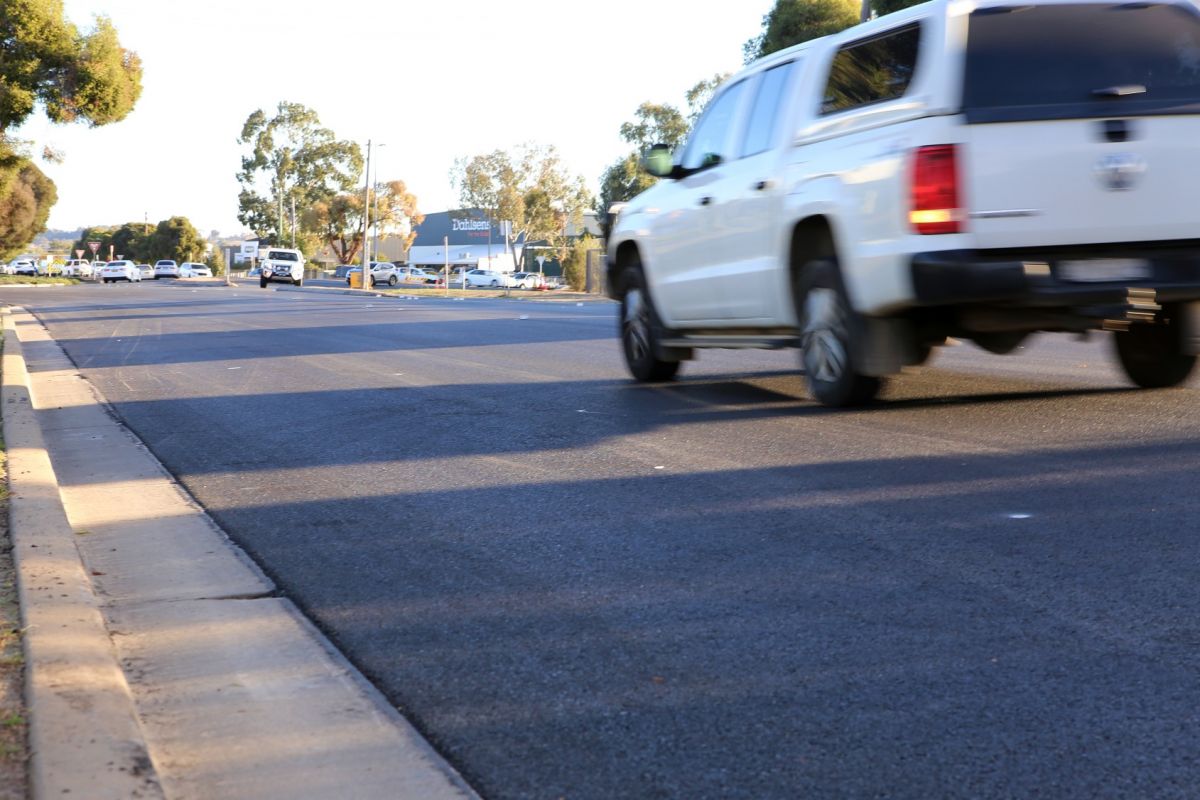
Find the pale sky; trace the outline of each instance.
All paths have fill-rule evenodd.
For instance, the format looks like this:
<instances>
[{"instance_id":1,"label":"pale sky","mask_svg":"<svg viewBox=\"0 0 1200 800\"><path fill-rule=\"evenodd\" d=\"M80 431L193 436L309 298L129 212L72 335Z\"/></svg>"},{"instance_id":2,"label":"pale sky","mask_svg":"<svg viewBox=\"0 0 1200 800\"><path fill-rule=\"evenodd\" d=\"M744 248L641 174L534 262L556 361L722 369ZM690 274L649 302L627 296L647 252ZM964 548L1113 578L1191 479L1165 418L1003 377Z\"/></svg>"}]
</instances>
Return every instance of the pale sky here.
<instances>
[{"instance_id":1,"label":"pale sky","mask_svg":"<svg viewBox=\"0 0 1200 800\"><path fill-rule=\"evenodd\" d=\"M186 215L202 233L238 234L236 174L244 148L236 143L246 117L259 107L269 113L283 100L313 108L338 138L386 143L378 152L379 180L404 179L426 213L458 206L449 176L455 160L531 142L556 146L572 174L582 175L594 193L604 168L629 150L617 133L644 100L685 107L684 92L698 81L740 68L742 43L758 33L773 0L703 4L690 0L608 0L599 4L556 0L460 0L387 3L364 0L208 0L204 2L163 2L159 0L64 0L68 18L85 29L97 13L112 18L124 46L137 52L144 62L143 95L125 121L93 130L81 125L51 126L40 116L16 133L63 152L64 163L40 165L57 185L59 198L47 226L62 229Z\"/></svg>"}]
</instances>

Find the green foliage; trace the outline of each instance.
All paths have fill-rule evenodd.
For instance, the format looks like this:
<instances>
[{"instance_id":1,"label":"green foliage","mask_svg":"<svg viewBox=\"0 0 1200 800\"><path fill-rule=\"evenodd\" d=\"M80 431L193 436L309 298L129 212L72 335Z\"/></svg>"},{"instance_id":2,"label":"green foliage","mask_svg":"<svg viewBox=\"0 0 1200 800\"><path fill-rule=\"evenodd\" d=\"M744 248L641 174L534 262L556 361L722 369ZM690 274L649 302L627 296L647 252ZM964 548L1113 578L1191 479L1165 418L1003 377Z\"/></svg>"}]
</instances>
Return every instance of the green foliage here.
<instances>
[{"instance_id":1,"label":"green foliage","mask_svg":"<svg viewBox=\"0 0 1200 800\"><path fill-rule=\"evenodd\" d=\"M65 18L61 0L0 0L0 40L4 57L0 61L0 133L17 126L31 116L40 101L50 120L59 124L81 120L97 126L121 120L131 111L141 92L142 67L138 55L121 47L115 30L108 18L98 17L94 31L82 33Z\"/></svg>"},{"instance_id":2,"label":"green foliage","mask_svg":"<svg viewBox=\"0 0 1200 800\"><path fill-rule=\"evenodd\" d=\"M224 252L219 242L213 241L211 254L207 262L214 276L224 275L226 267L224 256Z\"/></svg>"},{"instance_id":3,"label":"green foliage","mask_svg":"<svg viewBox=\"0 0 1200 800\"><path fill-rule=\"evenodd\" d=\"M51 208L57 200L56 186L30 159L0 148L0 259L8 260L17 255L43 230Z\"/></svg>"},{"instance_id":4,"label":"green foliage","mask_svg":"<svg viewBox=\"0 0 1200 800\"><path fill-rule=\"evenodd\" d=\"M25 154L17 150L8 132L24 123L40 105L53 123L83 121L94 127L119 121L129 114L140 95L142 70L138 56L120 46L115 28L107 17L97 17L95 30L82 33L64 17L62 0L0 0L0 257L9 258L23 250L43 228L57 197L55 186ZM44 147L42 156L50 161L62 159L54 151Z\"/></svg>"},{"instance_id":5,"label":"green foliage","mask_svg":"<svg viewBox=\"0 0 1200 800\"><path fill-rule=\"evenodd\" d=\"M498 150L491 153L457 161L451 177L460 189L460 199L464 208L481 208L493 220L512 220L515 232L524 232L529 240L562 240L568 222L581 228L584 211L594 202L581 176L572 176L567 172L555 147L526 144L511 152Z\"/></svg>"},{"instance_id":6,"label":"green foliage","mask_svg":"<svg viewBox=\"0 0 1200 800\"><path fill-rule=\"evenodd\" d=\"M629 154L612 165L602 174L600 192L596 208L597 213L604 214L613 203L627 200L641 193L655 184L658 180L641 169L641 158L637 152Z\"/></svg>"},{"instance_id":7,"label":"green foliage","mask_svg":"<svg viewBox=\"0 0 1200 800\"><path fill-rule=\"evenodd\" d=\"M871 0L871 7L875 13L879 16L892 13L918 4L926 0Z\"/></svg>"},{"instance_id":8,"label":"green foliage","mask_svg":"<svg viewBox=\"0 0 1200 800\"><path fill-rule=\"evenodd\" d=\"M743 53L746 63L799 43L835 33L859 23L861 14L861 3L857 0L777 0L774 8L763 17L763 32L744 44Z\"/></svg>"},{"instance_id":9,"label":"green foliage","mask_svg":"<svg viewBox=\"0 0 1200 800\"><path fill-rule=\"evenodd\" d=\"M601 190L595 206L597 213L603 215L613 203L630 199L655 184L658 180L641 169L641 155L653 145L664 144L673 150L681 146L690 130L717 88L728 78L728 74L714 74L711 78L699 81L684 94L689 109L686 116L672 105L646 102L638 107L633 121L623 123L620 129L621 138L633 146L634 150L607 168L601 177Z\"/></svg>"},{"instance_id":10,"label":"green foliage","mask_svg":"<svg viewBox=\"0 0 1200 800\"><path fill-rule=\"evenodd\" d=\"M340 264L353 263L363 245L363 195L355 193L337 195L327 200L320 201L307 208L302 218L305 229L313 232L320 242L332 249ZM414 228L425 219L417 207L417 197L409 191L403 181L397 180L377 185L371 195L372 202L370 219L373 230L377 225L380 234L402 236L404 240L403 249L407 250L416 236Z\"/></svg>"},{"instance_id":11,"label":"green foliage","mask_svg":"<svg viewBox=\"0 0 1200 800\"><path fill-rule=\"evenodd\" d=\"M580 291L584 289L586 284L587 252L600 248L600 243L592 236L586 234L577 239L571 246L562 261L564 279L573 290Z\"/></svg>"},{"instance_id":12,"label":"green foliage","mask_svg":"<svg viewBox=\"0 0 1200 800\"><path fill-rule=\"evenodd\" d=\"M283 102L278 105L276 116L268 118L261 109L249 114L238 142L250 148L249 154L242 157L242 169L236 174L240 184L238 220L262 236L268 236L278 243L290 241L289 224L292 202L301 211L321 202L326 202L339 193L351 191L363 170L363 158L359 145L350 141L338 141L331 130L321 127L317 113L300 104ZM280 223L281 202L284 220L282 230Z\"/></svg>"},{"instance_id":13,"label":"green foliage","mask_svg":"<svg viewBox=\"0 0 1200 800\"><path fill-rule=\"evenodd\" d=\"M141 255L144 261L151 263L160 259L170 259L180 262L198 260L205 254L206 242L186 217L176 216L160 222L148 239L145 249Z\"/></svg>"}]
</instances>

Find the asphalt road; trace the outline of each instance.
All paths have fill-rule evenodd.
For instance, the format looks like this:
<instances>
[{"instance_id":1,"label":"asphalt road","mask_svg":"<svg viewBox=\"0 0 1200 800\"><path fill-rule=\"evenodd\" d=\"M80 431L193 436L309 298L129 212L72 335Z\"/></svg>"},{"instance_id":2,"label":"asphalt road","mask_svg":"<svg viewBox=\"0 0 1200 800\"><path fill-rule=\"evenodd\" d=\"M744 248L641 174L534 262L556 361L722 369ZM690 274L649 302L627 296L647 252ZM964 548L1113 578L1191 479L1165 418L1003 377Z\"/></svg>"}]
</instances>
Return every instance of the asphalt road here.
<instances>
[{"instance_id":1,"label":"asphalt road","mask_svg":"<svg viewBox=\"0 0 1200 800\"><path fill-rule=\"evenodd\" d=\"M209 511L487 798L1193 797L1200 782L1199 424L1196 389L1130 391L1111 361L1106 338L1039 337L1010 357L991 356L969 345L943 348L929 365L896 378L874 408L832 413L805 399L792 352L707 352L671 386L631 384L618 358L613 305L481 300L394 300L154 285L0 290L0 300L32 309L120 414Z\"/></svg>"}]
</instances>

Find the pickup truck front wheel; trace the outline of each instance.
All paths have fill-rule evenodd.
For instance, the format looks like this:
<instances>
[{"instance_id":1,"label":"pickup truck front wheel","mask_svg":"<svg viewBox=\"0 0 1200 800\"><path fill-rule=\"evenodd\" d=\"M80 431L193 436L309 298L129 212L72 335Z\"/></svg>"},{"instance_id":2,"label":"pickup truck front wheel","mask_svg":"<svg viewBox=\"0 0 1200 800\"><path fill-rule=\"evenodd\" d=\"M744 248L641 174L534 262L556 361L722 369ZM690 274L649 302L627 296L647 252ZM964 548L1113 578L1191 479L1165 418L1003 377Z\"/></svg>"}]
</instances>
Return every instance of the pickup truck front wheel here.
<instances>
[{"instance_id":1,"label":"pickup truck front wheel","mask_svg":"<svg viewBox=\"0 0 1200 800\"><path fill-rule=\"evenodd\" d=\"M1166 307L1164 311L1165 321L1154 324L1134 324L1126 331L1114 333L1114 346L1119 362L1131 381L1141 388L1164 388L1178 385L1185 381L1195 366L1196 356L1183 351L1182 320L1184 309L1180 307Z\"/></svg>"},{"instance_id":2,"label":"pickup truck front wheel","mask_svg":"<svg viewBox=\"0 0 1200 800\"><path fill-rule=\"evenodd\" d=\"M801 337L801 357L809 390L814 399L826 406L841 407L863 404L874 398L882 385L880 378L858 374L855 370L855 319L844 292L836 265L833 261L823 259L811 262L803 268L797 288Z\"/></svg>"},{"instance_id":3,"label":"pickup truck front wheel","mask_svg":"<svg viewBox=\"0 0 1200 800\"><path fill-rule=\"evenodd\" d=\"M260 288L266 288L268 283L268 278L260 276Z\"/></svg>"},{"instance_id":4,"label":"pickup truck front wheel","mask_svg":"<svg viewBox=\"0 0 1200 800\"><path fill-rule=\"evenodd\" d=\"M628 369L634 378L641 382L654 382L671 380L680 368L680 361L666 361L659 358L657 352L661 326L645 285L645 280L640 267L633 266L626 269L622 277L623 292L621 301L620 332L623 352Z\"/></svg>"}]
</instances>

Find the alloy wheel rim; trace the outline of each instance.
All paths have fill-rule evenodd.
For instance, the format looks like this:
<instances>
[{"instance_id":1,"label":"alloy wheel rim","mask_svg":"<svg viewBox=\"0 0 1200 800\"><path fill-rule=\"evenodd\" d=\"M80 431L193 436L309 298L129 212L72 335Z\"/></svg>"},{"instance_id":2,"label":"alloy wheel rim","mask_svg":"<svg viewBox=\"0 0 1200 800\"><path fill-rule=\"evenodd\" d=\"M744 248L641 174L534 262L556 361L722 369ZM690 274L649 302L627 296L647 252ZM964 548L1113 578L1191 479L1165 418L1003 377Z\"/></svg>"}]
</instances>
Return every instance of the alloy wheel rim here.
<instances>
[{"instance_id":1,"label":"alloy wheel rim","mask_svg":"<svg viewBox=\"0 0 1200 800\"><path fill-rule=\"evenodd\" d=\"M642 361L650 352L649 334L649 319L642 293L640 289L632 289L625 296L624 324L625 336L631 360L636 361Z\"/></svg>"},{"instance_id":2,"label":"alloy wheel rim","mask_svg":"<svg viewBox=\"0 0 1200 800\"><path fill-rule=\"evenodd\" d=\"M807 374L817 381L828 382L838 381L845 372L848 360L845 346L846 334L845 323L836 290L826 288L817 288L809 291L805 300L805 323L802 333L802 348L804 364Z\"/></svg>"}]
</instances>

